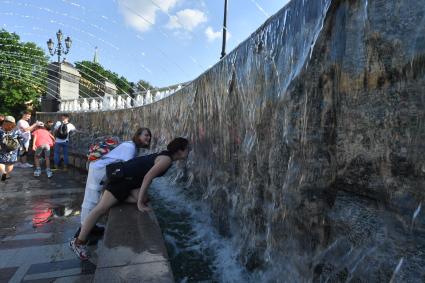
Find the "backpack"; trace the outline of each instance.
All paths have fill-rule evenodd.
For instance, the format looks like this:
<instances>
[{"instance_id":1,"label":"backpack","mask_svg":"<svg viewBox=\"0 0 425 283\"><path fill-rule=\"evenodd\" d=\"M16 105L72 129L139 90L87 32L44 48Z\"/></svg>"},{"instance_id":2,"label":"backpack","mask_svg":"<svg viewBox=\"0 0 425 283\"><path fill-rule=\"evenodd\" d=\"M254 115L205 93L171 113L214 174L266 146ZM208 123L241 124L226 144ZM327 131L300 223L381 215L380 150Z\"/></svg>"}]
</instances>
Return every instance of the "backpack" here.
<instances>
[{"instance_id":1,"label":"backpack","mask_svg":"<svg viewBox=\"0 0 425 283\"><path fill-rule=\"evenodd\" d=\"M61 123L57 130L56 129L55 136L60 139L65 139L63 140L67 139L68 135L68 133L67 124Z\"/></svg>"},{"instance_id":2,"label":"backpack","mask_svg":"<svg viewBox=\"0 0 425 283\"><path fill-rule=\"evenodd\" d=\"M4 134L1 141L1 148L8 152L14 151L18 149L20 146L19 140L11 135L9 134Z\"/></svg>"},{"instance_id":3,"label":"backpack","mask_svg":"<svg viewBox=\"0 0 425 283\"><path fill-rule=\"evenodd\" d=\"M106 137L100 137L96 139L95 140L89 147L87 156L89 162L97 160L108 153L112 150L119 145L120 141L118 137L115 137L110 136Z\"/></svg>"}]
</instances>

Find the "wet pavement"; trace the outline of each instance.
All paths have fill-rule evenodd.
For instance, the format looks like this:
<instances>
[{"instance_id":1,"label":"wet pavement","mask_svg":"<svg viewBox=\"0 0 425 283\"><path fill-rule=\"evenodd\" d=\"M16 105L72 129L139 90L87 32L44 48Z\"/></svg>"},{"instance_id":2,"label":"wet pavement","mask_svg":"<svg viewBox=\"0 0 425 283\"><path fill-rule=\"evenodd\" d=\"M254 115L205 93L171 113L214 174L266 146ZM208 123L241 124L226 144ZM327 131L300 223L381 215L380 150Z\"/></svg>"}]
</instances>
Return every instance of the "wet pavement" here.
<instances>
[{"instance_id":1,"label":"wet pavement","mask_svg":"<svg viewBox=\"0 0 425 283\"><path fill-rule=\"evenodd\" d=\"M80 207L83 198L85 174L74 170L66 171L55 171L53 178L47 179L45 172L38 178L34 177L32 169L16 168L12 173L10 179L0 183L0 282L91 282L94 277L97 259L96 254L96 245L91 248L92 257L89 261L81 262L68 247L68 243L79 226L79 219Z\"/></svg>"}]
</instances>

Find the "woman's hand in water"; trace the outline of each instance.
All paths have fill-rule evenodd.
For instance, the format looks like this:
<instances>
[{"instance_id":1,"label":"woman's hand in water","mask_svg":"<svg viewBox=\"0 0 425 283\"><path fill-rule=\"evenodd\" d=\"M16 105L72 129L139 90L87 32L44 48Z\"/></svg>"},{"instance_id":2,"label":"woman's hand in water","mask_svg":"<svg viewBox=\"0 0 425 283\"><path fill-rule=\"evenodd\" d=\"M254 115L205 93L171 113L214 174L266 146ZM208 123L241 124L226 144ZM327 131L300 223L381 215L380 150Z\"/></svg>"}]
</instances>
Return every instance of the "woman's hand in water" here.
<instances>
[{"instance_id":1,"label":"woman's hand in water","mask_svg":"<svg viewBox=\"0 0 425 283\"><path fill-rule=\"evenodd\" d=\"M149 207L144 203L142 203L138 202L138 205L137 205L140 212L147 212L151 211L151 208Z\"/></svg>"}]
</instances>

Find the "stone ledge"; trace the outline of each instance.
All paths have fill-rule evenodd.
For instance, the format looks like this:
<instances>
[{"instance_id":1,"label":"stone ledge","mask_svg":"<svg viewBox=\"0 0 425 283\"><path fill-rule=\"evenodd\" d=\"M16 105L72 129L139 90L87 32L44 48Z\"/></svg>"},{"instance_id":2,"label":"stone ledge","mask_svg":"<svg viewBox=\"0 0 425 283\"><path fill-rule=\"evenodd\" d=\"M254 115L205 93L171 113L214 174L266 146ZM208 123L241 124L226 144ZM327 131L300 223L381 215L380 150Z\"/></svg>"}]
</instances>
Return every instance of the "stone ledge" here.
<instances>
[{"instance_id":1,"label":"stone ledge","mask_svg":"<svg viewBox=\"0 0 425 283\"><path fill-rule=\"evenodd\" d=\"M135 204L122 204L112 208L109 213L108 220L105 232L103 245L99 247L97 267L94 282L174 282L170 265L168 260L168 256L160 228L153 212L145 213L139 212Z\"/></svg>"}]
</instances>

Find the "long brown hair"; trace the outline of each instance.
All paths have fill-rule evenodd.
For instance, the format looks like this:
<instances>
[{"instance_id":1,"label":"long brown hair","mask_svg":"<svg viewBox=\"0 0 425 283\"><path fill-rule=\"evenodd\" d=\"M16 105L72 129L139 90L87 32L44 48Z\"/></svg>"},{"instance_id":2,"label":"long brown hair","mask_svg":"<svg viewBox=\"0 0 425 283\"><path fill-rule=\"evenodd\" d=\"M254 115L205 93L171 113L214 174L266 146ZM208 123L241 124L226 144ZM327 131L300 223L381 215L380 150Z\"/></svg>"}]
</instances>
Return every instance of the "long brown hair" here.
<instances>
[{"instance_id":1,"label":"long brown hair","mask_svg":"<svg viewBox=\"0 0 425 283\"><path fill-rule=\"evenodd\" d=\"M133 136L132 140L135 144L137 148L149 148L150 144L150 140L148 145L145 145L140 142L139 137L144 131L147 131L150 137L152 138L152 135L150 129L145 127L141 127L140 129L139 127Z\"/></svg>"}]
</instances>

